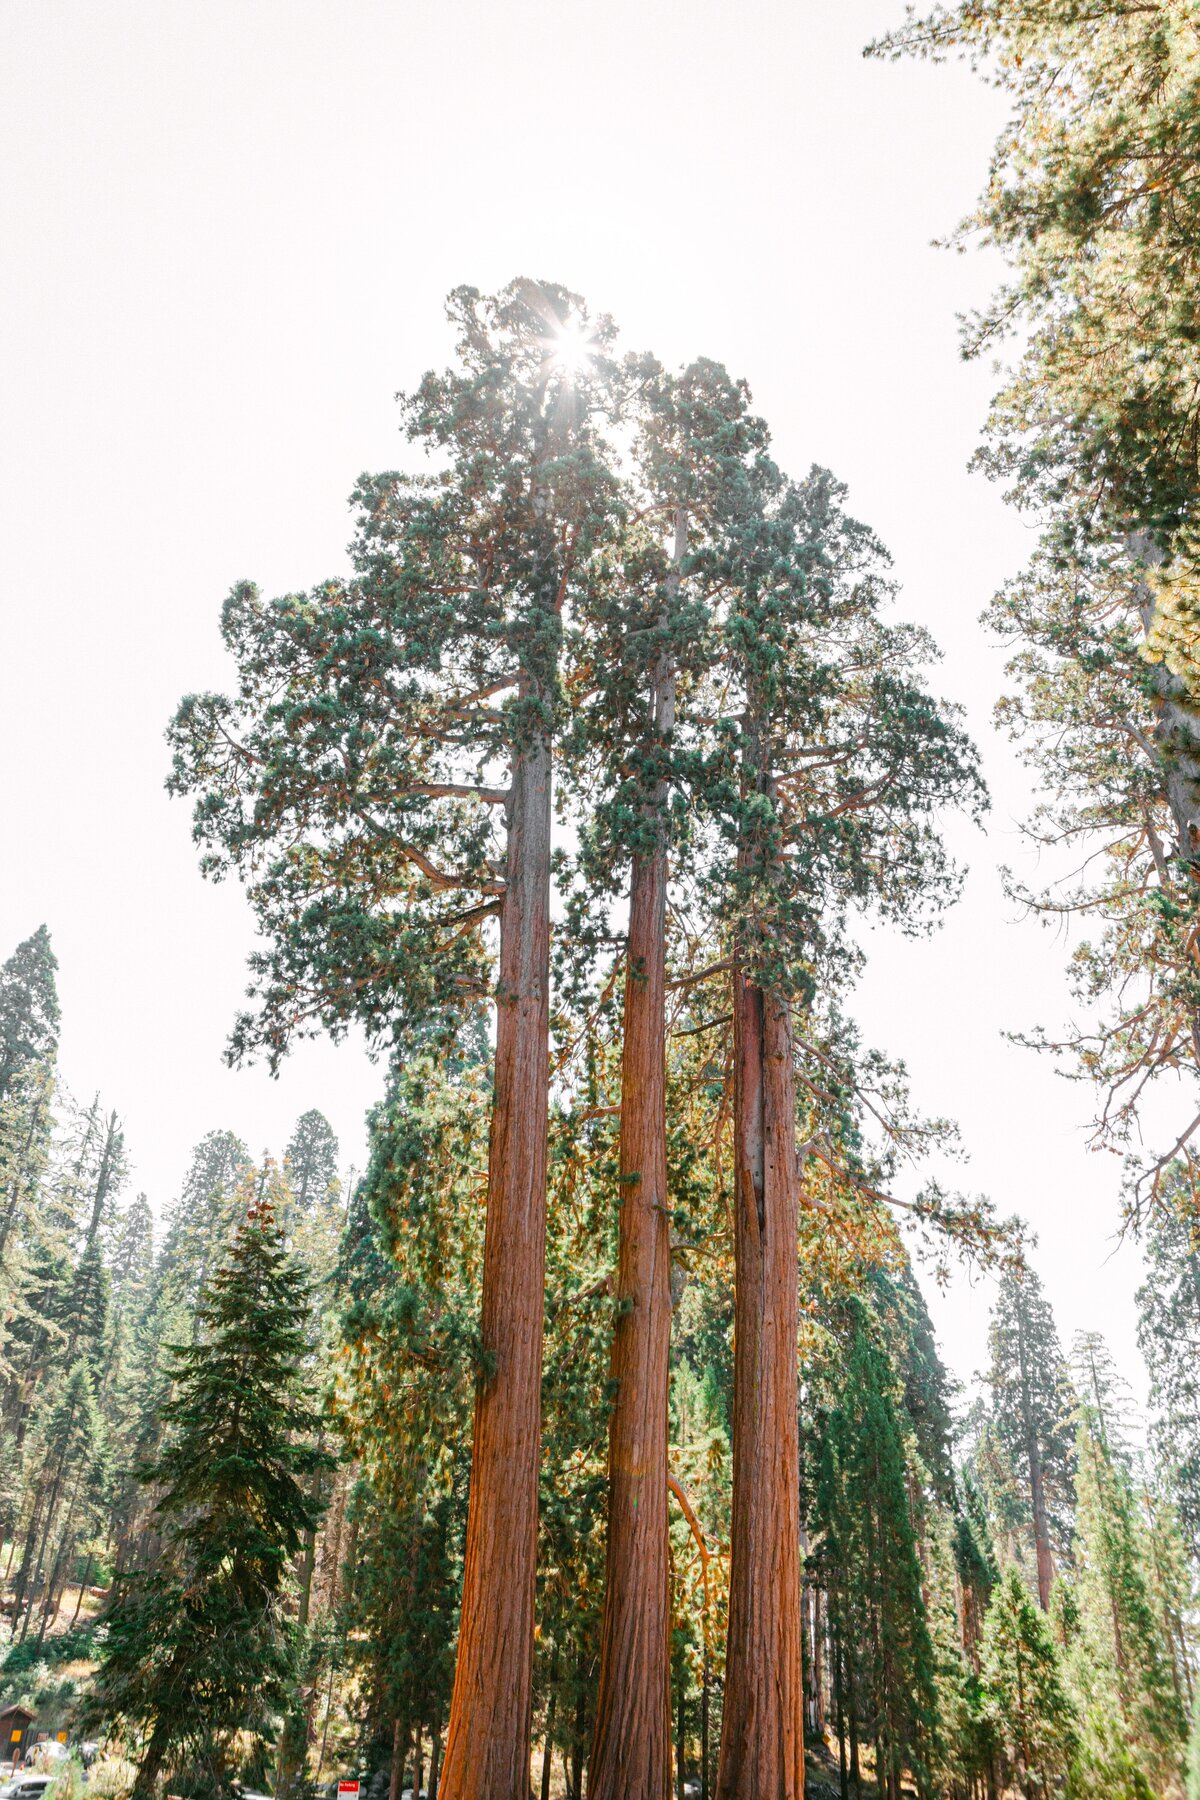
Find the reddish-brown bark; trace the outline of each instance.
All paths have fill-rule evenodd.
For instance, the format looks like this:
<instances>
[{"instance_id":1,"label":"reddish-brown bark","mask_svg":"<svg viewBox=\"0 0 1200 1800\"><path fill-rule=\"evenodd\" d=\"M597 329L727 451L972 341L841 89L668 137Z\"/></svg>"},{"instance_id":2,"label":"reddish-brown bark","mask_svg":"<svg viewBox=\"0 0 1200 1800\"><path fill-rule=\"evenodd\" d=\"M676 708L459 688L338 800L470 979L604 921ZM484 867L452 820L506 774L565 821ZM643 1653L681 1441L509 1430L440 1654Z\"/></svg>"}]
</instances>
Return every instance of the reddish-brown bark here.
<instances>
[{"instance_id":1,"label":"reddish-brown bark","mask_svg":"<svg viewBox=\"0 0 1200 1800\"><path fill-rule=\"evenodd\" d=\"M528 1800L537 1519L546 1203L546 1149L549 1055L549 906L551 829L551 758L549 744L540 738L515 758L508 810L507 877L501 911L495 1066L480 1334L491 1369L477 1389L459 1646L440 1786L441 1800Z\"/></svg>"},{"instance_id":2,"label":"reddish-brown bark","mask_svg":"<svg viewBox=\"0 0 1200 1800\"><path fill-rule=\"evenodd\" d=\"M670 1576L668 1530L668 1413L671 1310L665 1099L666 902L668 863L663 815L669 789L661 775L648 793L642 819L650 841L632 860L624 1004L619 1164L620 1186L617 1310L610 1369L617 1390L610 1422L606 1578L596 1715L588 1782L589 1800L669 1800L671 1787L670 1642ZM668 745L675 721L675 671L666 652L653 670L650 713L652 733L660 749ZM686 510L677 507L671 587L677 591L687 532Z\"/></svg>"},{"instance_id":3,"label":"reddish-brown bark","mask_svg":"<svg viewBox=\"0 0 1200 1800\"><path fill-rule=\"evenodd\" d=\"M787 1000L756 987L734 967L736 1244L733 1494L729 1615L723 1724L716 1800L804 1800L804 1762L797 1389L797 1265L799 1177L791 1016Z\"/></svg>"},{"instance_id":4,"label":"reddish-brown bark","mask_svg":"<svg viewBox=\"0 0 1200 1800\"><path fill-rule=\"evenodd\" d=\"M621 1187L617 1303L610 1373L618 1386L610 1423L607 1564L597 1709L588 1784L589 1800L669 1800L671 1781L671 1728L669 1691L668 1412L670 1319L670 1225L667 1197L664 1052L666 855L661 852L635 859L632 877L625 994L620 1135Z\"/></svg>"}]
</instances>

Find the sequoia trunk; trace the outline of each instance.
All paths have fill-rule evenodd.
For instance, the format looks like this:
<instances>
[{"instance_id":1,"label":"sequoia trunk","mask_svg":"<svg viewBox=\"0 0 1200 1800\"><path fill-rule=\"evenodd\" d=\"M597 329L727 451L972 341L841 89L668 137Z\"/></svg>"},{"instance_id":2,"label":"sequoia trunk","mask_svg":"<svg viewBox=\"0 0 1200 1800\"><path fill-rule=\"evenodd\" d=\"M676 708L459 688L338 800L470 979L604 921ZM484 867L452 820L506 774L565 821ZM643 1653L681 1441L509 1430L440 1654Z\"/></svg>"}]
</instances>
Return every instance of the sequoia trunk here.
<instances>
[{"instance_id":1,"label":"sequoia trunk","mask_svg":"<svg viewBox=\"0 0 1200 1800\"><path fill-rule=\"evenodd\" d=\"M756 987L734 967L736 1255L732 1534L725 1694L717 1800L803 1800L804 1778L797 1370L797 1285L799 1178L791 1016L786 999Z\"/></svg>"},{"instance_id":2,"label":"sequoia trunk","mask_svg":"<svg viewBox=\"0 0 1200 1800\"><path fill-rule=\"evenodd\" d=\"M610 1369L616 1392L610 1423L606 1576L598 1697L588 1784L589 1800L669 1800L671 1780L670 1656L670 1577L668 1531L668 1416L671 1307L665 1099L666 895L669 870L663 820L669 783L660 772L642 812L647 841L632 861L624 1002L619 1168L619 1238L614 1335ZM653 672L650 717L656 747L664 754L675 724L675 673L672 658L664 652ZM687 511L676 509L671 588L677 592L687 536Z\"/></svg>"},{"instance_id":3,"label":"sequoia trunk","mask_svg":"<svg viewBox=\"0 0 1200 1800\"><path fill-rule=\"evenodd\" d=\"M442 1800L528 1800L540 1429L549 1051L548 967L551 824L551 754L545 737L538 737L514 759L508 818L507 875L501 917L493 1110L491 1126L481 1316L482 1346L489 1364L477 1387L459 1645L440 1788Z\"/></svg>"},{"instance_id":4,"label":"sequoia trunk","mask_svg":"<svg viewBox=\"0 0 1200 1800\"><path fill-rule=\"evenodd\" d=\"M606 1581L596 1722L589 1772L589 1800L669 1800L671 1776L669 1665L670 1635L668 1535L668 1399L670 1323L670 1225L666 1183L664 1035L666 855L662 851L634 861L625 990L620 1137L620 1217L616 1316L610 1370L617 1389L610 1423Z\"/></svg>"}]
</instances>

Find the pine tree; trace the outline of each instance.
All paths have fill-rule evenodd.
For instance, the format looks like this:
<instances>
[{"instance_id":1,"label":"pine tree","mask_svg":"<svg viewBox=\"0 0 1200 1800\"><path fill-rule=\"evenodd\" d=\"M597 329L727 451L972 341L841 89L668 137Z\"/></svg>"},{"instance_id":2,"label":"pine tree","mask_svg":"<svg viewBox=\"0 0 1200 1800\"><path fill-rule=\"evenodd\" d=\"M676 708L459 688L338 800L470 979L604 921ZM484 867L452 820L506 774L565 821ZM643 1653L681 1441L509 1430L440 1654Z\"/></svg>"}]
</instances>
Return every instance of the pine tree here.
<instances>
[{"instance_id":1,"label":"pine tree","mask_svg":"<svg viewBox=\"0 0 1200 1800\"><path fill-rule=\"evenodd\" d=\"M26 1532L13 1595L14 1620L20 1620L22 1641L28 1633L37 1597L53 1587L48 1553L64 1507L69 1508L80 1483L86 1478L102 1447L102 1426L96 1407L93 1373L82 1358L68 1373L39 1433L29 1461L38 1472L31 1488Z\"/></svg>"},{"instance_id":2,"label":"pine tree","mask_svg":"<svg viewBox=\"0 0 1200 1800\"><path fill-rule=\"evenodd\" d=\"M1153 1212L1143 1243L1150 1276L1137 1292L1139 1345L1151 1378L1150 1403L1154 1415L1153 1436L1162 1465L1169 1471L1179 1510L1179 1519L1193 1558L1200 1556L1200 1230L1189 1183L1181 1169L1175 1173L1167 1203Z\"/></svg>"},{"instance_id":3,"label":"pine tree","mask_svg":"<svg viewBox=\"0 0 1200 1800\"><path fill-rule=\"evenodd\" d=\"M1033 1545L1038 1599L1044 1611L1048 1607L1057 1556L1060 1560L1069 1550L1072 1445L1070 1423L1071 1389L1051 1310L1035 1272L1028 1268L1001 1277L989 1333L991 1357L988 1376L995 1433L1018 1477L1018 1487Z\"/></svg>"},{"instance_id":4,"label":"pine tree","mask_svg":"<svg viewBox=\"0 0 1200 1800\"><path fill-rule=\"evenodd\" d=\"M999 1578L995 1548L983 1498L970 1469L963 1468L956 1483L955 1558L962 1597L962 1640L965 1653L978 1671L983 1624L992 1593Z\"/></svg>"},{"instance_id":5,"label":"pine tree","mask_svg":"<svg viewBox=\"0 0 1200 1800\"><path fill-rule=\"evenodd\" d=\"M333 1407L347 1451L360 1474L355 1499L357 1526L356 1570L341 1619L347 1662L362 1671L361 1735L390 1760L397 1793L408 1740L418 1730L428 1731L440 1757L453 1673L454 1615L460 1593L467 1500L465 1444L481 1357L475 1305L484 1223L478 1203L480 1142L486 1133L489 1074L482 1041L476 1041L471 1055L417 1057L393 1071L386 1100L373 1114L370 1165L352 1201L335 1279L340 1345Z\"/></svg>"},{"instance_id":6,"label":"pine tree","mask_svg":"<svg viewBox=\"0 0 1200 1800\"><path fill-rule=\"evenodd\" d=\"M1193 320L1200 297L1196 260L1194 9L1189 0L1156 0L1150 4L954 0L921 18L916 12L876 50L941 59L958 51L1010 95L1012 110L996 145L982 198L962 230L1002 250L1010 275L966 332L967 354L987 357L1010 332L1021 348L994 401L982 466L1009 485L1010 499L1046 522L1032 566L995 601L991 622L1012 645L1015 691L1002 703L1001 716L1037 771L1046 796L1027 826L1032 840L1074 850L1064 865L1081 872L1024 897L1042 916L1093 921L1097 935L1072 947L1071 972L1087 1022L1031 1041L1067 1056L1097 1090L1096 1141L1121 1151L1135 1144L1149 1094L1200 1078L1200 993L1192 947L1200 840L1200 664L1196 661L1199 366ZM1143 1219L1173 1158L1198 1129L1192 1104L1172 1150L1130 1164L1130 1215Z\"/></svg>"},{"instance_id":7,"label":"pine tree","mask_svg":"<svg viewBox=\"0 0 1200 1800\"><path fill-rule=\"evenodd\" d=\"M24 1292L23 1265L30 1249L41 1237L40 1191L50 1154L59 1014L55 976L57 967L44 926L19 946L0 970L0 1290L6 1319L19 1308ZM0 1371L8 1375L7 1332L0 1339Z\"/></svg>"},{"instance_id":8,"label":"pine tree","mask_svg":"<svg viewBox=\"0 0 1200 1800\"><path fill-rule=\"evenodd\" d=\"M283 1168L288 1195L281 1208L280 1222L291 1245L318 1288L330 1280L337 1260L339 1239L345 1223L345 1209L338 1169L339 1142L325 1116L314 1108L299 1118L285 1153Z\"/></svg>"},{"instance_id":9,"label":"pine tree","mask_svg":"<svg viewBox=\"0 0 1200 1800\"><path fill-rule=\"evenodd\" d=\"M922 1794L929 1792L929 1769L936 1756L938 1733L934 1660L922 1592L922 1577L912 1520L908 1469L895 1402L895 1376L863 1325L856 1329L844 1373L842 1393L827 1426L819 1491L819 1517L828 1542L830 1619L837 1663L837 1685L852 1732L852 1770L858 1768L858 1731L874 1746L881 1800L899 1800L905 1770L911 1771Z\"/></svg>"},{"instance_id":10,"label":"pine tree","mask_svg":"<svg viewBox=\"0 0 1200 1800\"><path fill-rule=\"evenodd\" d=\"M1148 1586L1145 1536L1128 1474L1107 1449L1096 1414L1085 1408L1079 1426L1077 1452L1077 1556L1081 1628L1077 1683L1086 1697L1083 1722L1120 1720L1124 1741L1151 1783L1166 1785L1178 1778L1186 1733L1185 1713L1176 1692L1170 1647L1165 1641Z\"/></svg>"},{"instance_id":11,"label":"pine tree","mask_svg":"<svg viewBox=\"0 0 1200 1800\"><path fill-rule=\"evenodd\" d=\"M240 1730L265 1739L287 1702L294 1656L280 1601L287 1565L318 1518L308 1490L310 1475L328 1459L311 1443L319 1423L301 1386L308 1298L302 1277L288 1257L268 1203L253 1201L225 1263L200 1295L197 1342L173 1347L175 1392L163 1410L169 1441L142 1477L157 1490L155 1513L165 1544L162 1567L124 1579L109 1617L109 1634L91 1708L109 1726L120 1724L142 1741L135 1795L150 1796L163 1769L188 1770L212 1793L229 1792L232 1735Z\"/></svg>"},{"instance_id":12,"label":"pine tree","mask_svg":"<svg viewBox=\"0 0 1200 1800\"><path fill-rule=\"evenodd\" d=\"M301 1217L307 1217L325 1205L338 1186L338 1142L328 1121L318 1110L312 1109L299 1117L285 1153L285 1167L296 1210Z\"/></svg>"},{"instance_id":13,"label":"pine tree","mask_svg":"<svg viewBox=\"0 0 1200 1800\"><path fill-rule=\"evenodd\" d=\"M178 1197L166 1210L159 1262L159 1281L171 1288L178 1302L192 1308L212 1269L220 1263L246 1208L242 1189L254 1166L247 1146L232 1131L210 1131L195 1148Z\"/></svg>"},{"instance_id":14,"label":"pine tree","mask_svg":"<svg viewBox=\"0 0 1200 1800\"><path fill-rule=\"evenodd\" d=\"M1057 1654L1049 1626L1029 1594L1018 1570L1010 1566L998 1580L985 1618L981 1656L986 1706L1008 1774L1026 1800L1056 1793L1071 1766L1077 1735L1074 1712L1059 1672Z\"/></svg>"},{"instance_id":15,"label":"pine tree","mask_svg":"<svg viewBox=\"0 0 1200 1800\"><path fill-rule=\"evenodd\" d=\"M23 1070L39 1064L53 1063L57 1049L60 1015L56 983L57 963L52 951L47 928L43 925L29 938L23 941L0 968L0 1104L8 1097Z\"/></svg>"},{"instance_id":16,"label":"pine tree","mask_svg":"<svg viewBox=\"0 0 1200 1800\"><path fill-rule=\"evenodd\" d=\"M1127 1470L1131 1469L1142 1433L1141 1419L1132 1390L1119 1371L1102 1333L1094 1331L1079 1331L1073 1336L1070 1360L1074 1387L1108 1455Z\"/></svg>"}]
</instances>

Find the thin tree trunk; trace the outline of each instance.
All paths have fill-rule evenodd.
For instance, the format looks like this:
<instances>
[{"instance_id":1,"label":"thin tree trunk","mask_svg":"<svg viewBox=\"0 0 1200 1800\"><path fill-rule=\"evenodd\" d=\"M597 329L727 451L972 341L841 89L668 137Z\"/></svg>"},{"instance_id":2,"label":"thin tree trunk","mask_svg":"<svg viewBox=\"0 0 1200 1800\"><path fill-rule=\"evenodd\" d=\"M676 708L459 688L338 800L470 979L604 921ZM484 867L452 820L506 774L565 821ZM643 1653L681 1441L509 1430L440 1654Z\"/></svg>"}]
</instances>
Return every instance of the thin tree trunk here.
<instances>
[{"instance_id":1,"label":"thin tree trunk","mask_svg":"<svg viewBox=\"0 0 1200 1800\"><path fill-rule=\"evenodd\" d=\"M398 1716L394 1721L392 1755L390 1771L388 1800L400 1800L407 1749L407 1730Z\"/></svg>"},{"instance_id":2,"label":"thin tree trunk","mask_svg":"<svg viewBox=\"0 0 1200 1800\"><path fill-rule=\"evenodd\" d=\"M578 1800L582 1800L584 1788L586 1701L585 1670L581 1665L577 1672L577 1689L574 1737L572 1747L572 1789Z\"/></svg>"},{"instance_id":3,"label":"thin tree trunk","mask_svg":"<svg viewBox=\"0 0 1200 1800\"><path fill-rule=\"evenodd\" d=\"M304 1549L300 1575L300 1591L298 1609L298 1623L302 1630L307 1627L310 1612L312 1584L315 1566L316 1532L314 1528L310 1528L305 1532Z\"/></svg>"},{"instance_id":4,"label":"thin tree trunk","mask_svg":"<svg viewBox=\"0 0 1200 1800\"><path fill-rule=\"evenodd\" d=\"M839 1637L835 1627L831 1633L830 1659L839 1757L839 1788L840 1800L849 1800L849 1774L847 1762L847 1748L843 1674L843 1655Z\"/></svg>"},{"instance_id":5,"label":"thin tree trunk","mask_svg":"<svg viewBox=\"0 0 1200 1800\"><path fill-rule=\"evenodd\" d=\"M825 1635L823 1624L821 1590L814 1586L812 1593L813 1606L812 1681L814 1696L814 1731L816 1736L823 1739L826 1726L824 1651Z\"/></svg>"},{"instance_id":6,"label":"thin tree trunk","mask_svg":"<svg viewBox=\"0 0 1200 1800\"><path fill-rule=\"evenodd\" d=\"M850 1676L848 1700L848 1728L850 1751L850 1769L856 1800L861 1800L862 1783L860 1750L858 1732L858 1694L857 1681L853 1671L847 1663L847 1672Z\"/></svg>"},{"instance_id":7,"label":"thin tree trunk","mask_svg":"<svg viewBox=\"0 0 1200 1800\"><path fill-rule=\"evenodd\" d=\"M797 1354L798 1331L797 1288L799 1181L791 1012L787 1000L752 985L739 965L734 972L736 1244L733 1488L729 1614L723 1722L717 1800L804 1800Z\"/></svg>"},{"instance_id":8,"label":"thin tree trunk","mask_svg":"<svg viewBox=\"0 0 1200 1800\"><path fill-rule=\"evenodd\" d=\"M90 1584L94 1563L94 1555L89 1554L82 1579L79 1587L75 1609L70 1624L70 1629L74 1629L80 1614L83 1596L86 1589Z\"/></svg>"},{"instance_id":9,"label":"thin tree trunk","mask_svg":"<svg viewBox=\"0 0 1200 1800\"><path fill-rule=\"evenodd\" d=\"M667 1185L665 1090L666 897L668 865L663 823L669 783L659 777L641 814L648 843L632 860L624 1003L619 1169L619 1242L616 1292L618 1303L609 1371L616 1391L610 1422L605 1596L596 1715L589 1769L589 1800L667 1800L671 1778L670 1657L670 1588L667 1499L671 1248ZM674 665L664 656L652 675L651 722L655 745L664 751L675 725ZM677 508L671 581L677 586L686 545L687 511Z\"/></svg>"},{"instance_id":10,"label":"thin tree trunk","mask_svg":"<svg viewBox=\"0 0 1200 1800\"><path fill-rule=\"evenodd\" d=\"M552 1655L549 1677L550 1692L547 1707L545 1742L540 1787L540 1800L549 1800L552 1763L555 1719L557 1708L560 1656L557 1644Z\"/></svg>"},{"instance_id":11,"label":"thin tree trunk","mask_svg":"<svg viewBox=\"0 0 1200 1800\"><path fill-rule=\"evenodd\" d=\"M440 1718L433 1731L431 1749L429 1788L430 1800L438 1800L442 1746Z\"/></svg>"},{"instance_id":12,"label":"thin tree trunk","mask_svg":"<svg viewBox=\"0 0 1200 1800\"><path fill-rule=\"evenodd\" d=\"M1038 1438L1033 1419L1024 1341L1024 1329L1018 1308L1017 1339L1022 1395L1022 1407L1029 1475L1039 1603L1043 1611L1048 1611L1054 1574L1053 1559L1050 1544L1043 1469Z\"/></svg>"},{"instance_id":13,"label":"thin tree trunk","mask_svg":"<svg viewBox=\"0 0 1200 1800\"><path fill-rule=\"evenodd\" d=\"M540 735L515 758L509 799L507 874L501 917L495 1067L480 1335L490 1367L477 1384L460 1632L442 1779L444 1800L527 1800L529 1783L544 1277L549 1049L549 899L551 832L551 754L548 740Z\"/></svg>"},{"instance_id":14,"label":"thin tree trunk","mask_svg":"<svg viewBox=\"0 0 1200 1800\"><path fill-rule=\"evenodd\" d=\"M701 1800L709 1800L710 1722L710 1687L711 1673L706 1621L705 1643L703 1653L701 1711Z\"/></svg>"},{"instance_id":15,"label":"thin tree trunk","mask_svg":"<svg viewBox=\"0 0 1200 1800\"><path fill-rule=\"evenodd\" d=\"M166 1723L160 1719L155 1725L149 1744L140 1764L131 1793L131 1800L152 1800L156 1783L169 1746L169 1732Z\"/></svg>"}]
</instances>

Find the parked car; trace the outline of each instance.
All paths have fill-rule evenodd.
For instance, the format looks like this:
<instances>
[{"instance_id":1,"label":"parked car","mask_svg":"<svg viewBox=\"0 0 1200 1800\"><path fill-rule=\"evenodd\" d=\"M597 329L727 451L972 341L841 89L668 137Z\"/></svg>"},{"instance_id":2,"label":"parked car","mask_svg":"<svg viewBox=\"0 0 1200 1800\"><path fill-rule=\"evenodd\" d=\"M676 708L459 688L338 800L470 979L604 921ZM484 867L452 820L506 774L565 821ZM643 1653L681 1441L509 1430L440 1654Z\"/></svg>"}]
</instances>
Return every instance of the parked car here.
<instances>
[{"instance_id":1,"label":"parked car","mask_svg":"<svg viewBox=\"0 0 1200 1800\"><path fill-rule=\"evenodd\" d=\"M52 1778L49 1774L38 1774L22 1771L0 1787L0 1800L41 1800Z\"/></svg>"}]
</instances>

